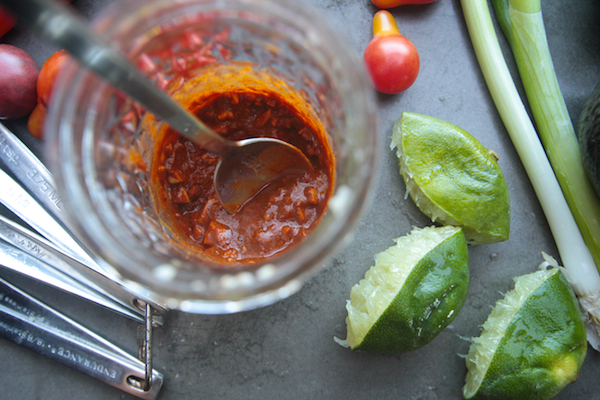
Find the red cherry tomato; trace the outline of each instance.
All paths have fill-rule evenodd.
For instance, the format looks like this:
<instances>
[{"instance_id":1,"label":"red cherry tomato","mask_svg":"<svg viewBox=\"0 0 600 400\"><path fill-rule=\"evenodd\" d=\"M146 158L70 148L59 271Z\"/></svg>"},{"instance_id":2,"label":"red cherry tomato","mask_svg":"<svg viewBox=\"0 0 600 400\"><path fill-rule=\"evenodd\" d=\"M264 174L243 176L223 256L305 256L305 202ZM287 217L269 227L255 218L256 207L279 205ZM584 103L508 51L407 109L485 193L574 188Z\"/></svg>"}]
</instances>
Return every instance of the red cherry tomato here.
<instances>
[{"instance_id":1,"label":"red cherry tomato","mask_svg":"<svg viewBox=\"0 0 600 400\"><path fill-rule=\"evenodd\" d=\"M54 84L58 73L69 56L65 49L56 52L45 61L40 70L37 80L37 89L38 101L44 104L47 108L48 106Z\"/></svg>"},{"instance_id":2,"label":"red cherry tomato","mask_svg":"<svg viewBox=\"0 0 600 400\"><path fill-rule=\"evenodd\" d=\"M0 37L1 37L9 31L15 25L16 21L16 19L6 10L0 7Z\"/></svg>"},{"instance_id":3,"label":"red cherry tomato","mask_svg":"<svg viewBox=\"0 0 600 400\"><path fill-rule=\"evenodd\" d=\"M420 59L417 49L410 40L400 34L393 16L388 11L382 10L375 14L373 22L374 37L365 50L363 57L363 61L372 83L376 90L388 94L396 94L408 89L415 81L418 75L420 67Z\"/></svg>"},{"instance_id":4,"label":"red cherry tomato","mask_svg":"<svg viewBox=\"0 0 600 400\"><path fill-rule=\"evenodd\" d=\"M413 5L426 4L431 3L437 0L372 0L372 2L376 7L384 9L391 8L403 5Z\"/></svg>"}]
</instances>

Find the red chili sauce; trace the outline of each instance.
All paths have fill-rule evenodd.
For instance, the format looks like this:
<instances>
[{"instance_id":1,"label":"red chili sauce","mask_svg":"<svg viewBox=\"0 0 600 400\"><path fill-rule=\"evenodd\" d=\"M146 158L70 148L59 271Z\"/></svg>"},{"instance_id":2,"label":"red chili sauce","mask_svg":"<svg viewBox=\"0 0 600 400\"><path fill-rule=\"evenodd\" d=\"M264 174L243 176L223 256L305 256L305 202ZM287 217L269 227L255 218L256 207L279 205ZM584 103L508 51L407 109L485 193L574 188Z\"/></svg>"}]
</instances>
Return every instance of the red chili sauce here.
<instances>
[{"instance_id":1,"label":"red chili sauce","mask_svg":"<svg viewBox=\"0 0 600 400\"><path fill-rule=\"evenodd\" d=\"M233 215L225 211L216 196L213 184L213 178L218 156L199 147L173 130L167 130L162 138L154 167L160 201L169 214L174 232L185 238L209 259L225 264L252 263L274 256L302 241L315 226L323 215L331 191L333 168L331 151L324 138L319 135L314 121L303 119L293 106L277 95L242 91L214 94L195 102L191 110L206 124L220 134L232 140L263 136L277 138L292 144L301 150L309 159L314 169L304 173L287 175L271 183Z\"/></svg>"}]
</instances>

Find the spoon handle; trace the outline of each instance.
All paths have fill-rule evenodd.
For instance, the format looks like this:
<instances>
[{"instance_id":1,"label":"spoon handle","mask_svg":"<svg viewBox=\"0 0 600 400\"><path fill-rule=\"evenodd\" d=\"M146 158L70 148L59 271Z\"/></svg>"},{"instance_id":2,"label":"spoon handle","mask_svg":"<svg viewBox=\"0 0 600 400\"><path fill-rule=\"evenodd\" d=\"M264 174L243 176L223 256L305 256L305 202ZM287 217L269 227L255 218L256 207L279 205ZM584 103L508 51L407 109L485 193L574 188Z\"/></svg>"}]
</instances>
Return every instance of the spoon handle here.
<instances>
[{"instance_id":1,"label":"spoon handle","mask_svg":"<svg viewBox=\"0 0 600 400\"><path fill-rule=\"evenodd\" d=\"M66 217L61 205L61 200L58 194L52 175L38 157L33 154L18 137L14 134L0 122L0 159L14 176L51 215L67 228L71 228Z\"/></svg>"},{"instance_id":2,"label":"spoon handle","mask_svg":"<svg viewBox=\"0 0 600 400\"><path fill-rule=\"evenodd\" d=\"M3 190L0 194L0 203L36 230L47 239L54 243L56 247L72 258L85 265L96 265L93 259L78 241L74 238L72 234L55 219L25 190L9 175L5 171L0 169L0 186ZM98 266L97 272L101 272Z\"/></svg>"},{"instance_id":3,"label":"spoon handle","mask_svg":"<svg viewBox=\"0 0 600 400\"><path fill-rule=\"evenodd\" d=\"M23 276L28 277L65 292L74 295L139 322L142 322L142 316L136 311L132 310L120 303L93 290L88 286L53 268L41 260L21 249L15 247L0 238L0 269L6 269L11 270Z\"/></svg>"},{"instance_id":4,"label":"spoon handle","mask_svg":"<svg viewBox=\"0 0 600 400\"><path fill-rule=\"evenodd\" d=\"M48 358L139 398L149 400L156 399L162 387L164 379L163 374L153 369L147 370L147 365L113 343L47 305L19 288L0 278L0 337L22 346ZM149 371L151 379L149 388L144 385Z\"/></svg>"},{"instance_id":5,"label":"spoon handle","mask_svg":"<svg viewBox=\"0 0 600 400\"><path fill-rule=\"evenodd\" d=\"M40 33L48 40L58 46L65 49L83 65L94 72L115 87L119 89L141 104L148 110L161 118L174 129L206 149L221 154L230 143L208 127L152 83L119 52L113 48L101 37L95 33L65 6L49 0L0 0L0 3L11 11L15 16Z\"/></svg>"}]
</instances>

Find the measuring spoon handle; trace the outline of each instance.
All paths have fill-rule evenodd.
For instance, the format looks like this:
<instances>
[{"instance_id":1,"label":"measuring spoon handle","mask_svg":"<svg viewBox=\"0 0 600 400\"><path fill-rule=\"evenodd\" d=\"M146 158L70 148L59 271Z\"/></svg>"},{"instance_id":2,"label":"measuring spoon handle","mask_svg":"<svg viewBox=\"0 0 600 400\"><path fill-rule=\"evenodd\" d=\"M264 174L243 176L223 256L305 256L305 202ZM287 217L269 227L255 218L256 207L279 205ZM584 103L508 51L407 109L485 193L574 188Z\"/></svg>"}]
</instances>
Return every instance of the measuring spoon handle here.
<instances>
[{"instance_id":1,"label":"measuring spoon handle","mask_svg":"<svg viewBox=\"0 0 600 400\"><path fill-rule=\"evenodd\" d=\"M6 339L121 390L143 399L156 399L163 382L163 375L155 370L152 371L152 386L146 390L142 389L146 373L145 364L115 345L4 280L0 278L0 337Z\"/></svg>"},{"instance_id":2,"label":"measuring spoon handle","mask_svg":"<svg viewBox=\"0 0 600 400\"><path fill-rule=\"evenodd\" d=\"M0 122L0 159L4 164L27 190L39 201L42 206L67 228L69 228L69 223L61 206L61 201L52 175L38 157L33 154L22 141L14 135L14 134Z\"/></svg>"}]
</instances>

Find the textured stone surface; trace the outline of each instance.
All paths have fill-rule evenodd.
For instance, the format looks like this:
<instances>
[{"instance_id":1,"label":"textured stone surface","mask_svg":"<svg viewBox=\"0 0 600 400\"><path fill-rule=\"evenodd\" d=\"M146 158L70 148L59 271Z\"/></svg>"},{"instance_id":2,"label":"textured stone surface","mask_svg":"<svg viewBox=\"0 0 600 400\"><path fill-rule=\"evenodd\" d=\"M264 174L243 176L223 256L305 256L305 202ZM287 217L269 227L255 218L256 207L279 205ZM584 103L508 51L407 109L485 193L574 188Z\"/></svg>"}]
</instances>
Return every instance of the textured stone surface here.
<instances>
[{"instance_id":1,"label":"textured stone surface","mask_svg":"<svg viewBox=\"0 0 600 400\"><path fill-rule=\"evenodd\" d=\"M166 376L160 400L217 399L460 399L466 369L462 355L466 354L469 343L463 338L477 335L494 302L512 287L512 277L532 271L541 261L541 250L559 258L545 218L516 153L491 100L476 61L466 29L459 0L440 0L429 5L393 9L400 31L419 48L422 66L418 80L409 90L396 96L378 95L382 159L375 199L356 229L355 238L294 296L269 307L233 315L207 316L171 312L165 325L155 331L154 366ZM396 156L388 149L392 126L403 110L430 115L459 125L497 153L510 190L512 209L511 237L507 242L470 248L472 282L466 304L451 325L430 344L414 352L396 356L353 353L333 342L333 336L345 338L345 303L351 288L371 265L374 254L390 247L393 238L408 233L413 225L424 226L430 223L404 195L404 187L398 172ZM577 119L586 97L600 77L600 7L595 0L578 1L578 6L559 0L545 0L543 4L550 45L560 83L571 115ZM0 343L0 399L127 399L134 398L2 339ZM0 276L20 283L61 310L135 355L136 351L136 324L82 301L23 280L1 269ZM376 10L369 0L310 0L345 37L356 53L362 53L371 36L371 17ZM578 380L560 393L555 399L599 399L600 355L590 350ZM54 49L34 34L17 28L0 40L19 45L31 52L40 65ZM73 5L90 19L107 1L75 0ZM41 145L28 137L22 120L6 124L38 152ZM514 72L514 63L509 55L508 64Z\"/></svg>"}]
</instances>

